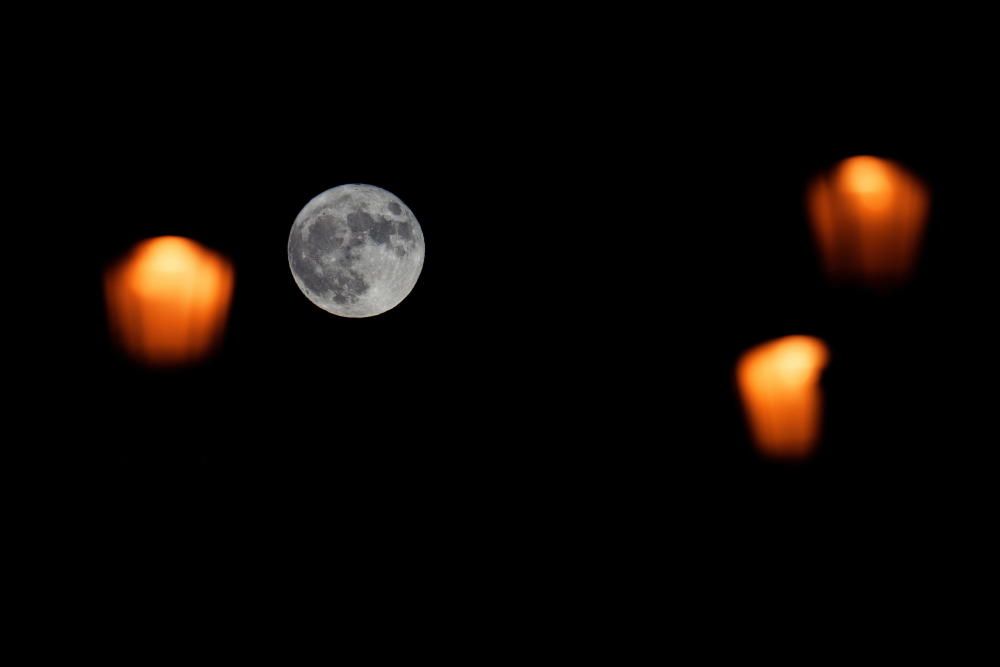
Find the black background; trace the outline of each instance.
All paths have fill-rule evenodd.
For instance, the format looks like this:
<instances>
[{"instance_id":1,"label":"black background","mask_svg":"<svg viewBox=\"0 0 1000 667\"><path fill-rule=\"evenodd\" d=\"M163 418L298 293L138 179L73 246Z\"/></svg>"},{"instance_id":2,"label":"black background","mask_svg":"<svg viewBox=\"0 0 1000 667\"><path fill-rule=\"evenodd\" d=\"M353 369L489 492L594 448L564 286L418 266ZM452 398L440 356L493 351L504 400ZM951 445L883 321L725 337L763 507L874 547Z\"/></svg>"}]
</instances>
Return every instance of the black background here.
<instances>
[{"instance_id":1,"label":"black background","mask_svg":"<svg viewBox=\"0 0 1000 667\"><path fill-rule=\"evenodd\" d=\"M30 140L52 141L54 158L31 161L32 201L59 206L50 233L59 234L58 307L47 303L28 334L45 350L27 359L30 427L18 437L41 454L24 507L44 507L58 541L75 554L72 581L128 579L158 588L225 580L230 601L333 587L364 605L417 605L451 590L453 604L476 604L485 591L561 583L571 598L596 561L614 562L615 577L677 557L725 576L735 554L752 561L786 544L787 568L834 572L816 564L938 528L957 533L986 502L984 440L967 430L977 391L960 376L981 362L976 239L983 222L989 156L964 84L910 62L908 50L864 54L879 63L862 76L847 60L815 65L820 47L798 46L804 66L775 76L774 60L721 59L647 40L613 48L578 35L579 50L537 34L439 42L414 38L403 29L389 51L263 41L245 32L232 43L127 40L93 44L81 60L63 60L41 98ZM321 190L352 181L376 185L396 193L419 218L427 243L424 270L412 294L394 310L370 320L343 320L315 308L297 289L287 268L286 237L298 210ZM161 234L187 235L232 258L236 268L235 299L224 344L214 359L189 371L151 372L126 361L108 338L101 289L101 272L138 240ZM825 286L811 242L802 198L809 179L838 160L859 153L899 159L932 189L932 211L918 274L910 286L889 296ZM815 334L830 344L823 440L815 458L795 466L762 461L748 440L731 376L737 355L757 342L792 333Z\"/></svg>"}]
</instances>

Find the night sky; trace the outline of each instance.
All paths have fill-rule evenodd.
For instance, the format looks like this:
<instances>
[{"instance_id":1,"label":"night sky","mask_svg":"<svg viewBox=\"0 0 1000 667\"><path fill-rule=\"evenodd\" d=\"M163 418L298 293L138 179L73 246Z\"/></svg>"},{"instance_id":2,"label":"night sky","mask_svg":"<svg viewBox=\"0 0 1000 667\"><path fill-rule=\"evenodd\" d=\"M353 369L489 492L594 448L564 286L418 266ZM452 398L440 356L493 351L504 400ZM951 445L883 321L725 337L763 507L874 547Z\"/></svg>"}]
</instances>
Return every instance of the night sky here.
<instances>
[{"instance_id":1,"label":"night sky","mask_svg":"<svg viewBox=\"0 0 1000 667\"><path fill-rule=\"evenodd\" d=\"M503 41L420 52L416 38L376 57L350 58L318 48L242 58L234 50L146 48L133 60L109 45L58 66L36 114L59 158L31 160L33 229L59 240L49 300L28 296L33 315L23 391L32 427L13 438L41 456L27 468L31 502L73 557L78 578L154 577L156 587L217 577L245 600L315 586L340 586L343 597L415 601L468 585L468 605L484 590L557 580L571 591L587 557L649 565L679 556L691 567L703 546L717 569L729 572L724 554L761 554L772 539L887 545L897 533L926 534L931 525L958 532L989 494L983 439L964 417L981 401L961 377L983 360L980 231L995 216L984 195L996 153L982 153L974 103L953 93L963 85L894 63L862 80L839 76L763 76L771 69L742 62L700 75L649 46L629 55L550 53L536 35L529 55ZM395 193L416 214L427 242L423 273L409 298L383 316L351 321L323 312L301 295L287 267L286 244L294 216L317 193L343 183L370 183ZM125 359L108 336L101 273L136 242L162 233L188 236L231 258L237 271L234 301L223 346L209 362L183 371L149 371ZM896 159L927 182L933 203L918 272L911 284L890 295L826 286L810 236L803 195L811 177L857 153ZM799 465L768 462L758 456L748 438L732 376L737 357L757 343L795 332L818 336L830 345L823 437L815 457ZM885 85L885 71L907 74ZM260 581L250 594L238 581Z\"/></svg>"}]
</instances>

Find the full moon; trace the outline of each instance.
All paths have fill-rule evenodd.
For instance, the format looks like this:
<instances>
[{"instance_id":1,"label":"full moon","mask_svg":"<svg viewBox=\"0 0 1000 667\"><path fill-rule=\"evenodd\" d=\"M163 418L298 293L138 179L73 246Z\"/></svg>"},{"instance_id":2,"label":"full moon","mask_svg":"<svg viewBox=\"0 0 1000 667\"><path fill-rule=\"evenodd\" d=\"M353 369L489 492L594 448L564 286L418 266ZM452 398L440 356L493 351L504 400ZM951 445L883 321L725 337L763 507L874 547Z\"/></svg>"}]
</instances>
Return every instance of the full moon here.
<instances>
[{"instance_id":1,"label":"full moon","mask_svg":"<svg viewBox=\"0 0 1000 667\"><path fill-rule=\"evenodd\" d=\"M287 249L289 265L296 284L310 301L328 312L345 317L360 318L378 315L395 307L411 292L421 272L424 256L424 239L420 225L410 209L392 193L372 185L348 184L330 189L313 198L297 216L290 232Z\"/></svg>"}]
</instances>

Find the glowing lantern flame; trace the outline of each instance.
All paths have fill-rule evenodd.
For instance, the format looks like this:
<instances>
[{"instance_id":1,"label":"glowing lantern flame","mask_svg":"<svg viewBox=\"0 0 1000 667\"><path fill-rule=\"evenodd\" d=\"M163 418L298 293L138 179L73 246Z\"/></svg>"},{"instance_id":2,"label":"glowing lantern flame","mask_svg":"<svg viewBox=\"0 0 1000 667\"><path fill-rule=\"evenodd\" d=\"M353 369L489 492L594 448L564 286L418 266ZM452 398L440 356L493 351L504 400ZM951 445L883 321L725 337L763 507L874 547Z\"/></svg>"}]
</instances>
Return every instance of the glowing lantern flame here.
<instances>
[{"instance_id":1,"label":"glowing lantern flame","mask_svg":"<svg viewBox=\"0 0 1000 667\"><path fill-rule=\"evenodd\" d=\"M111 331L128 355L146 365L171 366L191 363L202 359L210 353L221 337L229 309L234 279L232 266L226 259L189 239L173 236L162 236L141 242L119 263L108 270L105 276L105 292Z\"/></svg>"},{"instance_id":2,"label":"glowing lantern flame","mask_svg":"<svg viewBox=\"0 0 1000 667\"><path fill-rule=\"evenodd\" d=\"M760 453L771 458L800 459L807 457L817 444L822 419L822 394L819 385L820 374L828 362L828 348L821 340L806 336L787 336L757 346L744 353L737 364L737 381L752 436Z\"/></svg>"},{"instance_id":3,"label":"glowing lantern flame","mask_svg":"<svg viewBox=\"0 0 1000 667\"><path fill-rule=\"evenodd\" d=\"M856 156L840 162L832 171L817 178L810 187L807 198L814 236L821 255L825 272L833 282L856 282L879 288L893 287L905 282L912 273L918 256L929 207L929 194L920 180L896 163L871 156Z\"/></svg>"}]
</instances>

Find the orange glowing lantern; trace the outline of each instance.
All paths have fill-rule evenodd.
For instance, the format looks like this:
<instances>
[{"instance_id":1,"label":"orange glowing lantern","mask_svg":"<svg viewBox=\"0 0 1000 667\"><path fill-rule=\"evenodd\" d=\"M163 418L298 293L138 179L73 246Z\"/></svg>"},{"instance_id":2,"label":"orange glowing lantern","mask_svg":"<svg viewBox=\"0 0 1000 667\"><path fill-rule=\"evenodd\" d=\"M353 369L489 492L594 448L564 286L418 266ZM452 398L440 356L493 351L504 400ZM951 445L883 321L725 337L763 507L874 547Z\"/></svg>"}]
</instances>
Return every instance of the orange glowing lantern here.
<instances>
[{"instance_id":1,"label":"orange glowing lantern","mask_svg":"<svg viewBox=\"0 0 1000 667\"><path fill-rule=\"evenodd\" d=\"M111 331L128 355L142 363L158 366L173 366L191 363L205 358L220 340L228 313L234 281L233 267L226 259L191 240L175 236L161 236L141 242L120 262L105 273L105 293Z\"/></svg>"},{"instance_id":2,"label":"orange glowing lantern","mask_svg":"<svg viewBox=\"0 0 1000 667\"><path fill-rule=\"evenodd\" d=\"M891 161L869 156L855 156L842 161L828 173L817 178L810 186L807 198L813 234L821 255L825 273L834 282L855 282L878 288L894 287L905 282L912 273L918 257L929 208L929 194L922 182L901 166Z\"/></svg>"},{"instance_id":3,"label":"orange glowing lantern","mask_svg":"<svg viewBox=\"0 0 1000 667\"><path fill-rule=\"evenodd\" d=\"M828 362L828 348L821 340L807 336L787 336L754 347L742 355L736 367L737 381L751 434L759 452L771 458L788 459L802 459L812 453L818 441L822 415L822 394L819 385L820 374Z\"/></svg>"}]
</instances>

